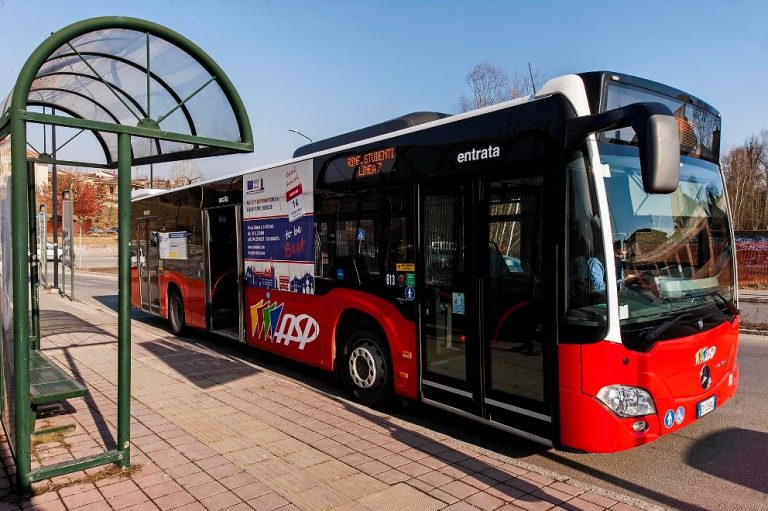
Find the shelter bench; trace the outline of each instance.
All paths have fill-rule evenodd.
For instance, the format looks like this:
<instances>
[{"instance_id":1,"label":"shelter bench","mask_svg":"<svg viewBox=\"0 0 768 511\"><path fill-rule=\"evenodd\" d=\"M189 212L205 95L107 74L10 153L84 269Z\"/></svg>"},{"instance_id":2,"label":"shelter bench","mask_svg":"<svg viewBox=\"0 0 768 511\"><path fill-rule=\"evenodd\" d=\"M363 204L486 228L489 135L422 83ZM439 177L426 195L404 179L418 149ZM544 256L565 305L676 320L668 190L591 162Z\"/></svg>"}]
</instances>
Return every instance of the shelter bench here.
<instances>
[{"instance_id":1,"label":"shelter bench","mask_svg":"<svg viewBox=\"0 0 768 511\"><path fill-rule=\"evenodd\" d=\"M49 403L76 397L83 397L89 394L88 389L80 382L76 380L61 369L50 359L39 350L30 350L30 372L29 377L31 402L33 406Z\"/></svg>"}]
</instances>

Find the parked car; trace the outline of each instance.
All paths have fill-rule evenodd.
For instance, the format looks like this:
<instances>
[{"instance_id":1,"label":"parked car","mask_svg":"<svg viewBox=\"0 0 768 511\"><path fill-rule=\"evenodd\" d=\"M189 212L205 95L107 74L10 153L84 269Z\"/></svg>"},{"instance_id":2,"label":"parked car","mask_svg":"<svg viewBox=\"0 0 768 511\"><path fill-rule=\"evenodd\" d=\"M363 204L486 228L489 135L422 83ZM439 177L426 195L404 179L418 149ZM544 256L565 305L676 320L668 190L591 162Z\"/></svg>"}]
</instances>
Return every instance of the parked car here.
<instances>
[{"instance_id":1,"label":"parked car","mask_svg":"<svg viewBox=\"0 0 768 511\"><path fill-rule=\"evenodd\" d=\"M53 243L47 241L46 246L46 258L49 262L54 260L54 248ZM63 248L60 246L58 246L58 257L60 261L63 256Z\"/></svg>"}]
</instances>

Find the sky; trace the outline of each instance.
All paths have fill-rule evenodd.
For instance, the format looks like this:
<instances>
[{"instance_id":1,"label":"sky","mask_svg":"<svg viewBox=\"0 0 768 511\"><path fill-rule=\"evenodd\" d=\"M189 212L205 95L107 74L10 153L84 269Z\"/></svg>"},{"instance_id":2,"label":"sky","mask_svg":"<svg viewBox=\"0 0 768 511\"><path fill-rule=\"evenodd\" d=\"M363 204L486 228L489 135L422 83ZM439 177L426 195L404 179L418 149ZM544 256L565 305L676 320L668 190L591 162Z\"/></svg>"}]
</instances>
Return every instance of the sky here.
<instances>
[{"instance_id":1,"label":"sky","mask_svg":"<svg viewBox=\"0 0 768 511\"><path fill-rule=\"evenodd\" d=\"M420 110L455 113L460 95L468 93L464 75L476 64L486 60L510 73L527 71L528 62L544 78L592 70L609 70L636 75L676 87L708 102L723 114L723 146L727 149L768 126L768 1L705 0L676 2L645 0L641 2L553 1L296 1L100 0L40 1L0 0L0 98L10 91L26 58L48 34L81 19L106 15L134 16L159 23L191 39L217 61L237 88L246 106L254 133L255 153L204 159L197 162L208 178L285 160L307 140L288 130L292 128L318 140Z\"/></svg>"}]
</instances>

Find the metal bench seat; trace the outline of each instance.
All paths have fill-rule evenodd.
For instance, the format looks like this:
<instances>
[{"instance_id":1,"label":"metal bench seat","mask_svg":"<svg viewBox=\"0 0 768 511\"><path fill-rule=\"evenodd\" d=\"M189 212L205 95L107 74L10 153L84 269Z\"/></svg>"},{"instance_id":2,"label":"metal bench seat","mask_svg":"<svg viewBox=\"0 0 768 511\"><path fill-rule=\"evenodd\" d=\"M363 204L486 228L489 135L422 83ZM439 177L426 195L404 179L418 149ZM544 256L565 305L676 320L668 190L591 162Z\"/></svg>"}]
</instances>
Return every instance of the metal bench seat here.
<instances>
[{"instance_id":1,"label":"metal bench seat","mask_svg":"<svg viewBox=\"0 0 768 511\"><path fill-rule=\"evenodd\" d=\"M76 397L82 397L88 395L88 388L58 367L54 362L41 352L37 350L30 350L30 389L31 401L33 405L45 404Z\"/></svg>"}]
</instances>

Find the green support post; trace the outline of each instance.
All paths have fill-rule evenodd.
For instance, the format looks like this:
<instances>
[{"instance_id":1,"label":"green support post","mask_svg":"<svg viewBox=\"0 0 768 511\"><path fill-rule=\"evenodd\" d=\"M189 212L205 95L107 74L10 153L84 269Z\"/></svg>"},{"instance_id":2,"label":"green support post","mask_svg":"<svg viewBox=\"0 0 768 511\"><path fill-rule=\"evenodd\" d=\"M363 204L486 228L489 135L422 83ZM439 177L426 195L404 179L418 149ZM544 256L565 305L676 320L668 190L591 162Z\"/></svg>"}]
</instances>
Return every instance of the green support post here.
<instances>
[{"instance_id":1,"label":"green support post","mask_svg":"<svg viewBox=\"0 0 768 511\"><path fill-rule=\"evenodd\" d=\"M14 414L16 474L19 491L29 495L31 488L30 474L31 470L31 418L29 368L30 347L29 328L29 270L27 253L29 229L28 204L28 173L26 157L26 127L24 121L15 115L11 115L11 135L12 237L13 320L14 324Z\"/></svg>"},{"instance_id":2,"label":"green support post","mask_svg":"<svg viewBox=\"0 0 768 511\"><path fill-rule=\"evenodd\" d=\"M39 268L37 224L36 191L36 178L34 170L34 163L27 162L28 180L29 243L30 263L30 283L32 303L31 330L31 349L39 350L40 346L39 298Z\"/></svg>"},{"instance_id":3,"label":"green support post","mask_svg":"<svg viewBox=\"0 0 768 511\"><path fill-rule=\"evenodd\" d=\"M132 159L131 136L126 133L118 133L118 140L118 314L118 449L121 453L120 464L124 469L130 466L130 420L131 332L130 324L131 304L131 274L130 261L131 227L131 167Z\"/></svg>"}]
</instances>

